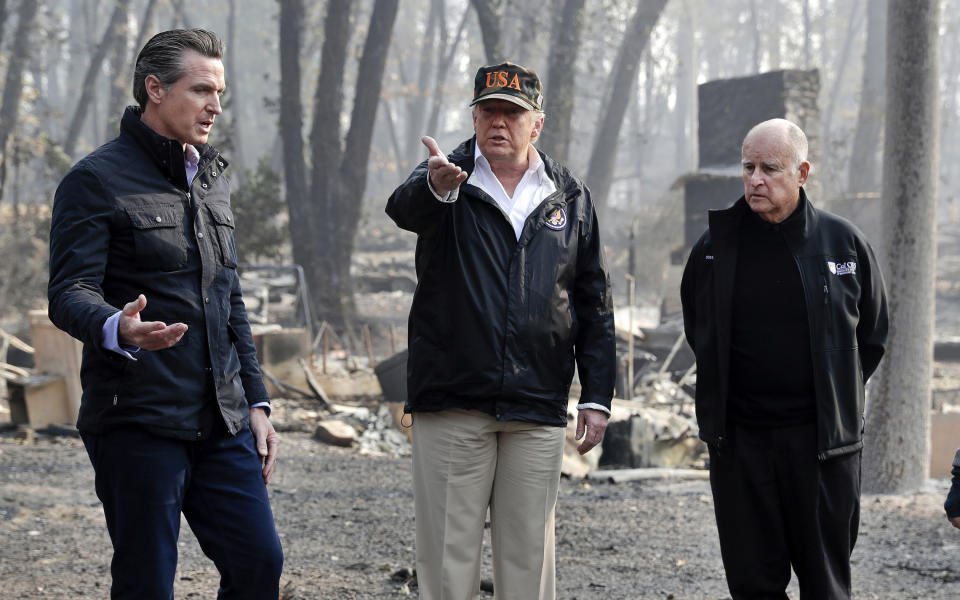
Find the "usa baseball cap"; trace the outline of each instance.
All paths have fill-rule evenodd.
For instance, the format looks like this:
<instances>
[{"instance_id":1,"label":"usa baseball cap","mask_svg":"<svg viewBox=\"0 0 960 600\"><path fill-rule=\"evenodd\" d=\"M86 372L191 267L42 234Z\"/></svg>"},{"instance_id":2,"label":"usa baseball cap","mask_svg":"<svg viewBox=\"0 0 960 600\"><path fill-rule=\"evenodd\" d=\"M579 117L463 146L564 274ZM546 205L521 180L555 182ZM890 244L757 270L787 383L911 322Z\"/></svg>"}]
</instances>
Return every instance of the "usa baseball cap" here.
<instances>
[{"instance_id":1,"label":"usa baseball cap","mask_svg":"<svg viewBox=\"0 0 960 600\"><path fill-rule=\"evenodd\" d=\"M542 88L541 83L536 73L522 66L508 62L495 65L481 67L476 74L474 96L470 106L474 105L481 101L498 99L512 102L528 110L542 110Z\"/></svg>"}]
</instances>

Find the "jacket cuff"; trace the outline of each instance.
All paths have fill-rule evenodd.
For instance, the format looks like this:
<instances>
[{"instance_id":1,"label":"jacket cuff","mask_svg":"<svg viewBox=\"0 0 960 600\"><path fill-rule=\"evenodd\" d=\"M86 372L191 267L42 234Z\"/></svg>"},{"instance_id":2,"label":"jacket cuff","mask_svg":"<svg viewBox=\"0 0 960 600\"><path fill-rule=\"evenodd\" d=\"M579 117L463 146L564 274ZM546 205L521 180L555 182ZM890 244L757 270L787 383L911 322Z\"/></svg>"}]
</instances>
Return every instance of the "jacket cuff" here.
<instances>
[{"instance_id":1,"label":"jacket cuff","mask_svg":"<svg viewBox=\"0 0 960 600\"><path fill-rule=\"evenodd\" d=\"M435 190L430 179L429 170L426 175L426 182L429 190L436 200L445 203L453 203L457 201L459 193L459 186L442 196Z\"/></svg>"}]
</instances>

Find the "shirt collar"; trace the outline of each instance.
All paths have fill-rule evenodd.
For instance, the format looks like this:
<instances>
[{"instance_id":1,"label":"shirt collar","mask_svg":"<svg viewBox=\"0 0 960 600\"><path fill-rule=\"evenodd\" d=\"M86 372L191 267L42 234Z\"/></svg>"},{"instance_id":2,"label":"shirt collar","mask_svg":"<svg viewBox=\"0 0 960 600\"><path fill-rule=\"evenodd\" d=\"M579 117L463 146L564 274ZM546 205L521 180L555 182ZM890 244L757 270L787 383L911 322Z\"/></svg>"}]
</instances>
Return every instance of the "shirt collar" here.
<instances>
[{"instance_id":1,"label":"shirt collar","mask_svg":"<svg viewBox=\"0 0 960 600\"><path fill-rule=\"evenodd\" d=\"M185 146L184 155L185 163L195 168L198 165L200 157L199 151L191 144L186 144Z\"/></svg>"},{"instance_id":2,"label":"shirt collar","mask_svg":"<svg viewBox=\"0 0 960 600\"><path fill-rule=\"evenodd\" d=\"M528 144L528 168L526 173L534 172L538 177L540 183L543 183L547 177L545 169L545 164L533 144ZM475 143L474 162L476 168L481 168L491 173L493 172L489 162L483 155L480 148L479 143Z\"/></svg>"}]
</instances>

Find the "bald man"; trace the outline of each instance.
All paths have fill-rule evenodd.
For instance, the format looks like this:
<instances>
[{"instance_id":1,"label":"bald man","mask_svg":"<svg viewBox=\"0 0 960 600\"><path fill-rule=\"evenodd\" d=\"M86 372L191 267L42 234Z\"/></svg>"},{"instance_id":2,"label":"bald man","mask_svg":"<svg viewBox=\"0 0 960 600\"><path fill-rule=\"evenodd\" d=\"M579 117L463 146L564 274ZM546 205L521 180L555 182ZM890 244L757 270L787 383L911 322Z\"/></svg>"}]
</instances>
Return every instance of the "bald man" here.
<instances>
[{"instance_id":1,"label":"bald man","mask_svg":"<svg viewBox=\"0 0 960 600\"><path fill-rule=\"evenodd\" d=\"M802 188L811 171L806 136L796 124L781 118L760 123L748 132L741 147L744 195L728 209L709 212L709 227L694 246L685 267L681 287L685 333L697 359L696 408L701 437L709 446L711 484L722 556L733 600L785 598L792 569L797 573L802 600L851 599L850 555L858 533L864 385L883 355L887 329L887 310L883 283L873 251L860 231L844 219L814 207Z\"/></svg>"}]
</instances>

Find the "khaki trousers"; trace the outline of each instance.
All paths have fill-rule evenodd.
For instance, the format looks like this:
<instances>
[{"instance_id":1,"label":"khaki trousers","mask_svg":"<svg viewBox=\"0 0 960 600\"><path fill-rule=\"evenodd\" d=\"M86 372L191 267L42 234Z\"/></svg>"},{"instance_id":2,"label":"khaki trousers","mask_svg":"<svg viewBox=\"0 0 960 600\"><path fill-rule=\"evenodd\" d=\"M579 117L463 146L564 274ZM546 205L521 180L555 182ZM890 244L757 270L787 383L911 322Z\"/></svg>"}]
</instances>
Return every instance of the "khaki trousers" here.
<instances>
[{"instance_id":1,"label":"khaki trousers","mask_svg":"<svg viewBox=\"0 0 960 600\"><path fill-rule=\"evenodd\" d=\"M453 409L413 415L413 467L416 523L416 568L421 600L472 600L479 596L482 538L486 513L490 508L495 598L499 600L555 600L554 516L566 428L519 422L501 422L480 411Z\"/></svg>"}]
</instances>

